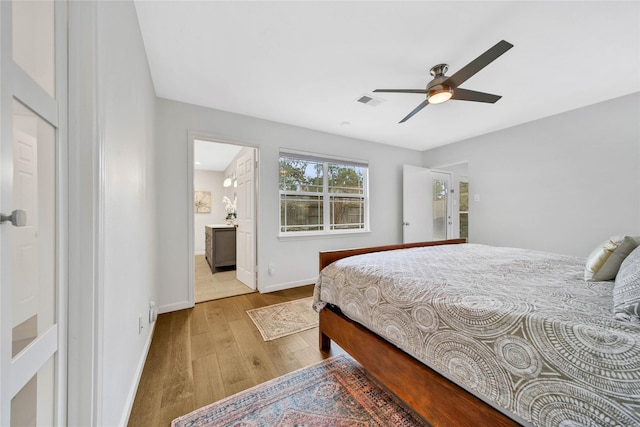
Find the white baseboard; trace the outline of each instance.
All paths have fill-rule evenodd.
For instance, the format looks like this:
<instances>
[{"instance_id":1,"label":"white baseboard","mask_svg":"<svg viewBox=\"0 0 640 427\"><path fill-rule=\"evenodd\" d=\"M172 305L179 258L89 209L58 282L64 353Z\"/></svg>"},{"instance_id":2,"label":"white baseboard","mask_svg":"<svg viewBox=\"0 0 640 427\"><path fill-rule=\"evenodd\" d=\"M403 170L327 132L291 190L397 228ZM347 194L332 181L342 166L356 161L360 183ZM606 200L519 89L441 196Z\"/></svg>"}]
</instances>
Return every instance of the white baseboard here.
<instances>
[{"instance_id":1,"label":"white baseboard","mask_svg":"<svg viewBox=\"0 0 640 427\"><path fill-rule=\"evenodd\" d=\"M158 314L161 314L180 310L189 308L193 308L193 305L191 304L187 301L181 301L183 302L174 303L161 306L158 307Z\"/></svg>"},{"instance_id":2,"label":"white baseboard","mask_svg":"<svg viewBox=\"0 0 640 427\"><path fill-rule=\"evenodd\" d=\"M119 426L126 427L128 424L135 398L137 392L141 377L151 344L156 322L151 325L151 329L146 341L144 350L138 363L135 374L134 380L128 394L125 404L125 408L120 421Z\"/></svg>"},{"instance_id":3,"label":"white baseboard","mask_svg":"<svg viewBox=\"0 0 640 427\"><path fill-rule=\"evenodd\" d=\"M259 286L259 293L268 293L277 291L287 289L303 286L316 283L317 277L309 279L291 282L278 284L273 284L262 287Z\"/></svg>"},{"instance_id":4,"label":"white baseboard","mask_svg":"<svg viewBox=\"0 0 640 427\"><path fill-rule=\"evenodd\" d=\"M202 252L195 252L194 255L204 255L202 256L206 255L206 252L205 251L200 251Z\"/></svg>"}]
</instances>

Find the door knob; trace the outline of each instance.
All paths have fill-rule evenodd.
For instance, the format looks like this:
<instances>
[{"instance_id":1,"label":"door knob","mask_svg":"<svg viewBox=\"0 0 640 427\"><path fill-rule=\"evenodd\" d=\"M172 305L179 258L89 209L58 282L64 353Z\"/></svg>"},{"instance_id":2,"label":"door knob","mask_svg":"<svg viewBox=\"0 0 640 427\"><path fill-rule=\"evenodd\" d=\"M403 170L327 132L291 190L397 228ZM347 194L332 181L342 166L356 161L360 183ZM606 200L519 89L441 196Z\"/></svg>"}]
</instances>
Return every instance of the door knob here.
<instances>
[{"instance_id":1,"label":"door knob","mask_svg":"<svg viewBox=\"0 0 640 427\"><path fill-rule=\"evenodd\" d=\"M26 226L27 215L26 211L19 209L12 211L11 215L0 214L0 223L11 222L14 226L18 227L22 227Z\"/></svg>"}]
</instances>

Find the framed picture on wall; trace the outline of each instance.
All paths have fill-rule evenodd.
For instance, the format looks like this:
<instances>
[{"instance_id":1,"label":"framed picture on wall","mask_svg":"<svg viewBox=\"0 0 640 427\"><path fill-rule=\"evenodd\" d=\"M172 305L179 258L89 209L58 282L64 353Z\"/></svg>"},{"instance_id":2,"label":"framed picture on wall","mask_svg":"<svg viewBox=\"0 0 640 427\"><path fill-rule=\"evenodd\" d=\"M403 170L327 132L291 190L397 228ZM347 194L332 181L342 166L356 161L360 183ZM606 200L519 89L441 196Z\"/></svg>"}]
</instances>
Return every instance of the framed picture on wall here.
<instances>
[{"instance_id":1,"label":"framed picture on wall","mask_svg":"<svg viewBox=\"0 0 640 427\"><path fill-rule=\"evenodd\" d=\"M205 191L194 191L194 199L195 213L211 213L211 192Z\"/></svg>"}]
</instances>

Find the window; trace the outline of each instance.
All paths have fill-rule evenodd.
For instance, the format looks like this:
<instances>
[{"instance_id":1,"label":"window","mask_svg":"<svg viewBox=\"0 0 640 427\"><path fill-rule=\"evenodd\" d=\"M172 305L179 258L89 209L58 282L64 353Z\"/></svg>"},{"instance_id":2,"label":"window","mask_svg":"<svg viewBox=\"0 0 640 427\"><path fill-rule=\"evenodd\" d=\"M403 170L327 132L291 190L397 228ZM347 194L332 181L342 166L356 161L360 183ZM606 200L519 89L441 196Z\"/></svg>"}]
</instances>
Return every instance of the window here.
<instances>
[{"instance_id":1,"label":"window","mask_svg":"<svg viewBox=\"0 0 640 427\"><path fill-rule=\"evenodd\" d=\"M280 233L288 235L335 233L361 231L368 231L368 198L367 181L368 169L367 164L349 161L325 158L297 153L281 152L279 161L280 179Z\"/></svg>"},{"instance_id":2,"label":"window","mask_svg":"<svg viewBox=\"0 0 640 427\"><path fill-rule=\"evenodd\" d=\"M469 204L469 187L468 178L464 177L460 177L459 184L459 216L460 234L460 238L466 238L468 241L468 218L469 214L468 210Z\"/></svg>"}]
</instances>

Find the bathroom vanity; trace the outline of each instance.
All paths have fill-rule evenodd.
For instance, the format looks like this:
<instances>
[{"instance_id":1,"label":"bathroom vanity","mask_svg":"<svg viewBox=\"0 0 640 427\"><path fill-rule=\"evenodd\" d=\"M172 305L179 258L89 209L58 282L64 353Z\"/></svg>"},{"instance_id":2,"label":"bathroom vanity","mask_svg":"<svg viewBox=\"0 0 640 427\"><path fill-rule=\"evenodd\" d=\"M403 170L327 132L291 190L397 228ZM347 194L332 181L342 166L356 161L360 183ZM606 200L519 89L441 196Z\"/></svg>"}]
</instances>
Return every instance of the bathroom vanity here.
<instances>
[{"instance_id":1,"label":"bathroom vanity","mask_svg":"<svg viewBox=\"0 0 640 427\"><path fill-rule=\"evenodd\" d=\"M210 224L205 226L205 253L207 261L213 274L221 267L234 267L236 264L236 229L235 225L221 224Z\"/></svg>"}]
</instances>

